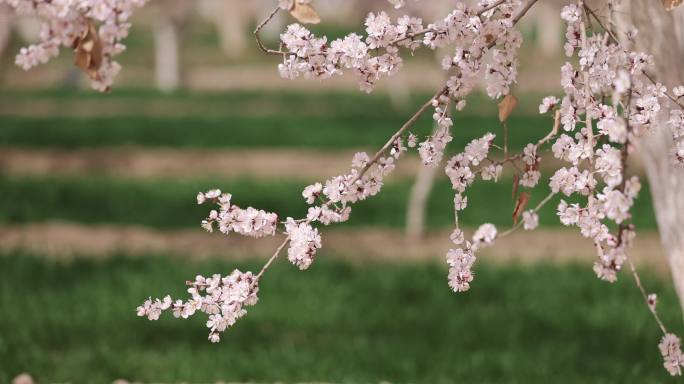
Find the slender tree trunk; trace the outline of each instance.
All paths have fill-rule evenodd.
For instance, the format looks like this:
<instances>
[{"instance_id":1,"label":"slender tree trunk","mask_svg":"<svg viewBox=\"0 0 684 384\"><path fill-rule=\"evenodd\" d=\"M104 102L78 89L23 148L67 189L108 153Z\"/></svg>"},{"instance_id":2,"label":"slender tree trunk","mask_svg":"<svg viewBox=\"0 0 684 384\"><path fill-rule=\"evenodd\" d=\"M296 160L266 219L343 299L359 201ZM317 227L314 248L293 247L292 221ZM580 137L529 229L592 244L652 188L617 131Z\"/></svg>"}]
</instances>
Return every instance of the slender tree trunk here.
<instances>
[{"instance_id":1,"label":"slender tree trunk","mask_svg":"<svg viewBox=\"0 0 684 384\"><path fill-rule=\"evenodd\" d=\"M156 54L155 53L156 65L155 71L157 88L164 92L171 92L176 90L180 83L180 69L179 46L178 27L171 17L164 17L156 26L154 31Z\"/></svg>"},{"instance_id":2,"label":"slender tree trunk","mask_svg":"<svg viewBox=\"0 0 684 384\"><path fill-rule=\"evenodd\" d=\"M666 114L661 114L659 124L652 134L637 142L645 164L653 199L653 203L663 246L666 252L676 290L684 311L684 170L673 168L670 158L670 150L673 145L672 137L664 123L667 119ZM660 1L650 0L632 0L626 2L630 9L624 14L627 22L633 24L638 30L636 45L637 50L653 54L655 59L656 67L653 74L656 80L670 88L684 83L684 7L680 7L671 12L665 11Z\"/></svg>"},{"instance_id":3,"label":"slender tree trunk","mask_svg":"<svg viewBox=\"0 0 684 384\"><path fill-rule=\"evenodd\" d=\"M0 5L0 56L1 58L10 41L12 24L10 8L6 5Z\"/></svg>"},{"instance_id":4,"label":"slender tree trunk","mask_svg":"<svg viewBox=\"0 0 684 384\"><path fill-rule=\"evenodd\" d=\"M425 231L426 209L428 201L434 182L435 174L440 167L432 167L420 166L416 179L412 187L407 209L406 228L406 235L411 238L418 238L422 237Z\"/></svg>"}]
</instances>

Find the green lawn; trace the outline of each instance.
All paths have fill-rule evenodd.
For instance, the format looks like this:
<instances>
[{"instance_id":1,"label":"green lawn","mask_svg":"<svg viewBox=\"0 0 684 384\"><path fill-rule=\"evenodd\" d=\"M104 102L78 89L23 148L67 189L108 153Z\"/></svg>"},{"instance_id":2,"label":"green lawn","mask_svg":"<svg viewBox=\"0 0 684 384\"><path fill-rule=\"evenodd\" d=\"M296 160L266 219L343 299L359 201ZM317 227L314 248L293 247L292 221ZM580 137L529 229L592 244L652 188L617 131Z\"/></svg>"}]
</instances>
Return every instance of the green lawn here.
<instances>
[{"instance_id":1,"label":"green lawn","mask_svg":"<svg viewBox=\"0 0 684 384\"><path fill-rule=\"evenodd\" d=\"M100 262L82 259L69 263L58 263L20 254L0 256L0 383L21 372L30 372L42 382L109 382L117 378L146 381L257 381L412 382L439 383L463 382L560 383L651 383L672 382L662 367L657 345L660 335L627 273L614 286L597 280L589 266L494 267L478 263L476 279L470 292L456 295L447 288L445 268L436 265L348 264L320 257L309 271L301 272L285 262L277 263L261 283L260 302L216 345L208 343L202 318L178 321L168 316L155 323L135 316L135 307L149 295L182 294L184 281L198 273L229 272L235 264L217 261L194 263L149 255L140 259L115 258ZM670 285L647 275L644 283L659 294L661 315L680 334L681 318L676 299ZM239 264L239 268L257 269L257 263Z\"/></svg>"},{"instance_id":2,"label":"green lawn","mask_svg":"<svg viewBox=\"0 0 684 384\"><path fill-rule=\"evenodd\" d=\"M123 146L195 148L275 147L312 148L341 148L358 147L375 148L381 146L429 96L417 95L407 110L398 111L392 108L388 98L383 96L340 93L323 94L289 93L182 93L165 96L143 91L121 91L111 95L100 95L46 91L41 93L27 92L0 92L0 146L74 148ZM501 128L496 116L496 104L480 95L475 95L466 113L458 113L455 117L454 141L451 145L451 152L461 151L467 142L489 131L500 134ZM527 142L539 140L551 129L550 117L535 114L533 105L539 104L535 96L524 97L520 110L510 118L511 148L522 148ZM46 102L55 114L44 117L29 115L15 115L14 111L30 111ZM427 135L431 128L431 114L427 113L412 130L418 134ZM114 115L79 116L85 111L115 109Z\"/></svg>"},{"instance_id":3,"label":"green lawn","mask_svg":"<svg viewBox=\"0 0 684 384\"><path fill-rule=\"evenodd\" d=\"M233 194L233 202L244 207L250 205L278 213L282 217L301 217L305 215L307 206L301 197L302 188L316 180L284 180L258 181L247 179L218 180L196 179L145 181L135 181L101 177L77 178L0 178L0 187L3 197L0 201L0 223L11 224L34 222L55 219L62 219L85 223L141 225L165 229L197 226L212 207L197 205L195 199L197 192L216 187ZM472 227L487 222L504 227L512 224L511 214L515 203L511 198L512 179L505 179L497 183L477 182L468 191L469 207L460 214L461 222ZM386 184L380 194L354 206L350 222L341 225L400 228L404 226L408 198L411 186L410 180ZM427 224L432 228L447 228L453 226L453 191L448 180L442 179L436 183L428 203ZM656 223L651 204L649 187L645 185L633 209L634 223L639 229L656 229ZM555 213L559 198L554 198L540 213L540 224L550 226L561 226ZM548 185L542 184L533 190L529 206L533 207L549 193Z\"/></svg>"}]
</instances>

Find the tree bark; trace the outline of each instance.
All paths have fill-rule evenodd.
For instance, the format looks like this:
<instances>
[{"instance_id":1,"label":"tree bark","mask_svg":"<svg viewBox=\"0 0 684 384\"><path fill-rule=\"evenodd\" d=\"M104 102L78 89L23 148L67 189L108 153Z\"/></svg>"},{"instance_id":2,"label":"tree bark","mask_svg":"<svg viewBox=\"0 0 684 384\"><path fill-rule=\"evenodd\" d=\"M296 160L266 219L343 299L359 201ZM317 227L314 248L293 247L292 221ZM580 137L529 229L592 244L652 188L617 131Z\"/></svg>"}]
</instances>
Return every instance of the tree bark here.
<instances>
[{"instance_id":1,"label":"tree bark","mask_svg":"<svg viewBox=\"0 0 684 384\"><path fill-rule=\"evenodd\" d=\"M670 151L674 144L671 134L665 125L667 114L662 113L653 133L642 139L637 144L645 165L653 199L653 203L662 243L667 255L675 287L684 312L684 170L674 168L670 158ZM635 49L654 55L656 66L653 75L655 79L670 89L674 86L684 84L684 6L680 7L671 12L665 11L660 1L648 0L633 0L626 2L629 7L628 13L622 13L628 22L638 29Z\"/></svg>"},{"instance_id":2,"label":"tree bark","mask_svg":"<svg viewBox=\"0 0 684 384\"><path fill-rule=\"evenodd\" d=\"M179 87L180 81L180 67L178 27L170 17L164 17L156 26L154 33L156 53L155 55L156 67L155 71L157 88L163 92L173 92Z\"/></svg>"},{"instance_id":3,"label":"tree bark","mask_svg":"<svg viewBox=\"0 0 684 384\"><path fill-rule=\"evenodd\" d=\"M412 187L407 209L406 234L409 238L416 239L422 237L425 231L425 225L427 206L428 201L434 182L435 174L440 167L432 167L420 166L416 179Z\"/></svg>"}]
</instances>

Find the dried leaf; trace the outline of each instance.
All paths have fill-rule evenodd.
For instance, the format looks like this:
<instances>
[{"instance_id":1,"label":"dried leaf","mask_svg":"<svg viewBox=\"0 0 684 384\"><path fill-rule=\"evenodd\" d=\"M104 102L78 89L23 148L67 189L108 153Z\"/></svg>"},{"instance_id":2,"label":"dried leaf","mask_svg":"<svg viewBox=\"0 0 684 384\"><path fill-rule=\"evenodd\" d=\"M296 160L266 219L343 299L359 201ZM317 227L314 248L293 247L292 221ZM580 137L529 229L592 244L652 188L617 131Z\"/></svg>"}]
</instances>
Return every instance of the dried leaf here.
<instances>
[{"instance_id":1,"label":"dried leaf","mask_svg":"<svg viewBox=\"0 0 684 384\"><path fill-rule=\"evenodd\" d=\"M82 34L82 35L75 39L73 44L75 51L75 57L74 61L76 66L80 68L92 78L96 75L97 70L101 67L103 59L102 46L96 27L94 26L92 22L88 21L88 26Z\"/></svg>"},{"instance_id":2,"label":"dried leaf","mask_svg":"<svg viewBox=\"0 0 684 384\"><path fill-rule=\"evenodd\" d=\"M498 105L499 109L499 118L500 122L505 122L508 118L517 105L518 99L514 96L508 93Z\"/></svg>"},{"instance_id":3,"label":"dried leaf","mask_svg":"<svg viewBox=\"0 0 684 384\"><path fill-rule=\"evenodd\" d=\"M316 24L320 23L320 18L316 11L310 4L295 0L292 9L290 10L290 14L301 23L310 24Z\"/></svg>"},{"instance_id":4,"label":"dried leaf","mask_svg":"<svg viewBox=\"0 0 684 384\"><path fill-rule=\"evenodd\" d=\"M676 7L682 4L683 0L662 0L662 3L664 7L667 11L671 11L672 10Z\"/></svg>"},{"instance_id":5,"label":"dried leaf","mask_svg":"<svg viewBox=\"0 0 684 384\"><path fill-rule=\"evenodd\" d=\"M516 204L512 215L514 224L517 224L519 216L524 210L529 200L529 194L526 192L521 192L516 202Z\"/></svg>"},{"instance_id":6,"label":"dried leaf","mask_svg":"<svg viewBox=\"0 0 684 384\"><path fill-rule=\"evenodd\" d=\"M517 195L519 184L519 180L520 178L518 173L514 174L513 184L512 191L512 198L515 198L516 194Z\"/></svg>"}]
</instances>

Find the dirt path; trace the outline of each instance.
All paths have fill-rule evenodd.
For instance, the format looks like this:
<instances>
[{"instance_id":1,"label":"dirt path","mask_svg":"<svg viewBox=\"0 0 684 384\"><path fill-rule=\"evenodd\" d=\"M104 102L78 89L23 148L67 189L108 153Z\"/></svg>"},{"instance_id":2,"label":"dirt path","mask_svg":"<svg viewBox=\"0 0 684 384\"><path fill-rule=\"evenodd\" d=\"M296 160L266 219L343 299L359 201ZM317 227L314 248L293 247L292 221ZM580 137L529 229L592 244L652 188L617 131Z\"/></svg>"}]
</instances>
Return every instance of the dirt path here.
<instances>
[{"instance_id":1,"label":"dirt path","mask_svg":"<svg viewBox=\"0 0 684 384\"><path fill-rule=\"evenodd\" d=\"M118 253L137 255L148 253L166 254L184 258L200 259L218 257L227 259L266 258L276 248L280 238L269 238L256 240L238 236L205 233L201 230L158 231L139 227L87 226L62 222L51 222L21 226L0 227L0 250L4 251L21 249L56 258L71 258L74 254L90 257L105 257ZM400 231L380 230L329 230L323 229L323 255L358 261L390 262L443 261L445 252L450 248L448 232L434 232L421 241L410 241ZM495 263L526 263L547 262L558 263L579 262L586 263L589 269L595 257L591 243L572 230L557 229L528 232L521 231L507 238L500 239L495 246L483 249L479 254L482 258ZM656 232L640 232L631 255L636 262L665 275L668 271Z\"/></svg>"},{"instance_id":2,"label":"dirt path","mask_svg":"<svg viewBox=\"0 0 684 384\"><path fill-rule=\"evenodd\" d=\"M2 148L0 152L0 172L6 175L19 176L75 176L102 175L132 179L170 178L196 177L201 176L221 178L249 177L259 179L280 179L294 177L301 179L324 180L333 175L347 172L355 149L337 150L272 149L187 150L138 148L112 148L65 150L55 149L22 149ZM393 176L393 180L413 178L421 165L417 156L409 155L402 159ZM542 168L548 170L562 166L556 159L548 158L542 161ZM630 165L630 171L642 174L644 169L638 161Z\"/></svg>"}]
</instances>

